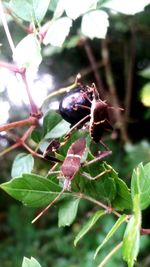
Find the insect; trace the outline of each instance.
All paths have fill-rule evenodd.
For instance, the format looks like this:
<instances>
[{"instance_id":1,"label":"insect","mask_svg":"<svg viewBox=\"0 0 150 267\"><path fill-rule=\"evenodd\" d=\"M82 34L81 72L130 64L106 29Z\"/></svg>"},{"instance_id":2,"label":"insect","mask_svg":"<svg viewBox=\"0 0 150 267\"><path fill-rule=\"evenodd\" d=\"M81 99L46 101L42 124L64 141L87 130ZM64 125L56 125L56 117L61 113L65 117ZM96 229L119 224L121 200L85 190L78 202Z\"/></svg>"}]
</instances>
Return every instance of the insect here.
<instances>
[{"instance_id":1,"label":"insect","mask_svg":"<svg viewBox=\"0 0 150 267\"><path fill-rule=\"evenodd\" d=\"M63 189L60 192L56 197L32 222L33 223L37 221L55 202L63 193L64 191L69 190L70 190L71 182L74 177L79 170L80 169L81 159L85 151L86 147L86 143L84 138L80 138L73 143L68 150L67 155L63 163L60 168L61 174L63 175L64 179Z\"/></svg>"},{"instance_id":2,"label":"insect","mask_svg":"<svg viewBox=\"0 0 150 267\"><path fill-rule=\"evenodd\" d=\"M70 92L69 95L65 95L64 99L61 101L59 110L63 118L66 119L66 115L64 116L65 112L68 113L68 121L73 123L73 125L65 137L68 138L74 129L79 127L79 126L84 124L85 122L89 121L89 130L91 137L96 143L100 142L104 147L108 149L106 145L101 140L104 133L105 132L109 131L109 132L113 130L113 128L110 122L108 110L112 108L114 108L109 106L105 100L104 101L100 99L99 94L96 87L94 83L93 83L91 87L87 86L86 85L85 90L79 88L76 97L75 96L74 92ZM74 120L74 116L76 117L76 120ZM83 113L81 117L80 113ZM78 115L73 115L75 114L79 114Z\"/></svg>"},{"instance_id":3,"label":"insect","mask_svg":"<svg viewBox=\"0 0 150 267\"><path fill-rule=\"evenodd\" d=\"M83 156L86 149L86 142L84 138L80 138L74 142L69 148L67 152L66 158L64 160L60 168L60 171L53 171L49 173L61 173L61 176L62 174L64 180L62 189L59 193L46 208L39 213L33 220L32 223L36 222L58 199L64 192L65 191L69 191L71 188L71 183L75 176L79 170L81 165L81 160ZM87 163L84 163L84 166L87 166L111 154L111 151L105 151L98 157L92 160ZM90 177L87 173L83 172L81 175L91 180L93 180L97 179L103 175L103 174L108 172L111 170L110 169L102 172L96 176L94 177Z\"/></svg>"}]
</instances>

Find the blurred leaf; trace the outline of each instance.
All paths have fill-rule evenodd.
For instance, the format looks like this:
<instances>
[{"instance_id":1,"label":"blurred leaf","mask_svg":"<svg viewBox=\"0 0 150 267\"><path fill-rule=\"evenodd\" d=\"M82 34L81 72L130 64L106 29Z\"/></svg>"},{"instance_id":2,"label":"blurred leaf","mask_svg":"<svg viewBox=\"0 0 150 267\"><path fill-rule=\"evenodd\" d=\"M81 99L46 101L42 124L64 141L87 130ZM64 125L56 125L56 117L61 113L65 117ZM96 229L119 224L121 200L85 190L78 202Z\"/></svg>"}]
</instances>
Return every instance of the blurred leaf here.
<instances>
[{"instance_id":1,"label":"blurred leaf","mask_svg":"<svg viewBox=\"0 0 150 267\"><path fill-rule=\"evenodd\" d=\"M127 155L125 159L125 163L128 167L130 171L130 172L141 162L146 162L150 161L150 145L148 141L146 140L142 140L142 141L138 143L133 145L134 144L127 144L125 145L125 149L127 153Z\"/></svg>"},{"instance_id":2,"label":"blurred leaf","mask_svg":"<svg viewBox=\"0 0 150 267\"><path fill-rule=\"evenodd\" d=\"M76 246L80 239L83 238L84 235L92 228L99 218L105 215L106 214L105 210L98 210L95 214L90 217L88 221L87 221L81 229L80 231L77 235L74 241L74 245Z\"/></svg>"},{"instance_id":3,"label":"blurred leaf","mask_svg":"<svg viewBox=\"0 0 150 267\"><path fill-rule=\"evenodd\" d=\"M64 120L61 120L51 131L46 134L45 139L49 139L49 138L53 139L54 138L59 138L65 134L70 128L70 124Z\"/></svg>"},{"instance_id":4,"label":"blurred leaf","mask_svg":"<svg viewBox=\"0 0 150 267\"><path fill-rule=\"evenodd\" d=\"M66 0L62 0L62 4L66 12L67 16L73 19L74 20L78 18L79 16L91 10L91 9L95 9L97 4L97 0L90 0L82 1L78 0L74 1Z\"/></svg>"},{"instance_id":5,"label":"blurred leaf","mask_svg":"<svg viewBox=\"0 0 150 267\"><path fill-rule=\"evenodd\" d=\"M134 170L132 175L131 184L131 188L132 198L134 198L134 196L138 194L140 198L140 208L143 210L147 208L150 204L150 163L147 163L144 167L142 163L135 169Z\"/></svg>"},{"instance_id":6,"label":"blurred leaf","mask_svg":"<svg viewBox=\"0 0 150 267\"><path fill-rule=\"evenodd\" d=\"M143 70L139 72L139 75L143 76L142 77L150 79L150 67L148 67Z\"/></svg>"},{"instance_id":7,"label":"blurred leaf","mask_svg":"<svg viewBox=\"0 0 150 267\"><path fill-rule=\"evenodd\" d=\"M91 39L96 38L105 38L109 24L108 20L108 16L106 12L99 10L95 10L97 11L92 11L88 13L83 16L81 26L81 30L83 34Z\"/></svg>"},{"instance_id":8,"label":"blurred leaf","mask_svg":"<svg viewBox=\"0 0 150 267\"><path fill-rule=\"evenodd\" d=\"M148 83L147 83L142 87L141 92L141 102L142 102L144 106L149 107L150 107L150 82Z\"/></svg>"},{"instance_id":9,"label":"blurred leaf","mask_svg":"<svg viewBox=\"0 0 150 267\"><path fill-rule=\"evenodd\" d=\"M97 255L100 250L104 245L114 234L126 219L126 215L124 214L120 216L120 217L113 226L106 236L102 243L103 244L100 244L96 250L95 254L94 255L94 259L95 259Z\"/></svg>"},{"instance_id":10,"label":"blurred leaf","mask_svg":"<svg viewBox=\"0 0 150 267\"><path fill-rule=\"evenodd\" d=\"M30 68L37 69L42 60L41 54L41 50L39 42L36 38L34 32L33 34L29 34L19 42L14 51L13 55L13 59L17 64L20 67Z\"/></svg>"},{"instance_id":11,"label":"blurred leaf","mask_svg":"<svg viewBox=\"0 0 150 267\"><path fill-rule=\"evenodd\" d=\"M31 259L30 259L26 257L23 258L22 267L41 267L41 266L35 258L31 257Z\"/></svg>"},{"instance_id":12,"label":"blurred leaf","mask_svg":"<svg viewBox=\"0 0 150 267\"><path fill-rule=\"evenodd\" d=\"M74 220L76 216L80 200L80 198L71 198L73 199L69 199L62 204L59 209L58 216L58 223L59 227L70 226Z\"/></svg>"},{"instance_id":13,"label":"blurred leaf","mask_svg":"<svg viewBox=\"0 0 150 267\"><path fill-rule=\"evenodd\" d=\"M41 207L48 204L57 196L61 189L58 185L51 181L41 176L33 174L23 174L21 177L17 177L13 179L8 182L1 184L0 187L11 196L16 199L20 201L25 205L27 205L33 207ZM67 196L70 193L66 193ZM65 192L63 195L65 196Z\"/></svg>"},{"instance_id":14,"label":"blurred leaf","mask_svg":"<svg viewBox=\"0 0 150 267\"><path fill-rule=\"evenodd\" d=\"M51 0L21 0L23 1L17 0L11 0L9 4L12 11L20 18L26 21L32 22L34 21L37 23L41 22L45 15L47 11L50 1Z\"/></svg>"},{"instance_id":15,"label":"blurred leaf","mask_svg":"<svg viewBox=\"0 0 150 267\"><path fill-rule=\"evenodd\" d=\"M139 251L140 241L140 235L141 221L140 202L140 197L138 193L134 196L133 201L133 206L134 214L130 219L126 228L123 240L123 259L128 262L128 267L133 267L135 261Z\"/></svg>"},{"instance_id":16,"label":"blurred leaf","mask_svg":"<svg viewBox=\"0 0 150 267\"><path fill-rule=\"evenodd\" d=\"M45 45L52 44L50 45L61 47L63 44L65 40L69 33L70 29L70 28L72 25L72 20L70 18L66 17L61 17L63 18L60 18L51 22L48 30L43 40L43 42ZM61 28L61 32L60 30Z\"/></svg>"},{"instance_id":17,"label":"blurred leaf","mask_svg":"<svg viewBox=\"0 0 150 267\"><path fill-rule=\"evenodd\" d=\"M45 137L47 133L48 134L62 119L62 118L59 114L52 110L51 110L47 112L44 117L43 124L43 134Z\"/></svg>"},{"instance_id":18,"label":"blurred leaf","mask_svg":"<svg viewBox=\"0 0 150 267\"><path fill-rule=\"evenodd\" d=\"M135 0L130 1L130 0L123 1L117 0L111 0L107 2L102 6L107 7L122 13L125 14L129 15L133 15L144 10L144 7L149 4L149 0L139 0L137 5L137 1Z\"/></svg>"},{"instance_id":19,"label":"blurred leaf","mask_svg":"<svg viewBox=\"0 0 150 267\"><path fill-rule=\"evenodd\" d=\"M12 177L16 177L22 175L24 173L30 173L33 169L34 163L34 159L31 154L21 153L19 154L18 154L14 160L12 167L11 174Z\"/></svg>"}]
</instances>

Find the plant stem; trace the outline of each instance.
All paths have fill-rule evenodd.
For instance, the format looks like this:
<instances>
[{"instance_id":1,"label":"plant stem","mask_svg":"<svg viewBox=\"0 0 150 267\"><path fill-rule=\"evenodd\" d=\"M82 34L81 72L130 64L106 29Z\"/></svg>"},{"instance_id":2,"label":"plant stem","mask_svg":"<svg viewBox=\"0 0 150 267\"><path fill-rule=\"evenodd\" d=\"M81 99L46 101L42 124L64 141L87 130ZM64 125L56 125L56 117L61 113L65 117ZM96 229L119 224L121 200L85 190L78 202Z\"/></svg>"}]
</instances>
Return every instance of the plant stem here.
<instances>
[{"instance_id":1,"label":"plant stem","mask_svg":"<svg viewBox=\"0 0 150 267\"><path fill-rule=\"evenodd\" d=\"M123 115L122 117L121 110L117 107L119 107L119 102L117 94L117 89L116 89L113 77L111 66L110 64L109 53L107 45L107 40L103 40L102 43L102 57L105 64L105 68L106 78L108 84L109 90L111 97L112 104L115 110L115 114L118 128L120 129L121 137L122 141L125 143L129 142L129 137L128 137L124 122Z\"/></svg>"},{"instance_id":2,"label":"plant stem","mask_svg":"<svg viewBox=\"0 0 150 267\"><path fill-rule=\"evenodd\" d=\"M9 69L9 70L14 72L17 73L22 74L23 73L25 69L23 68L18 68L16 65L1 61L0 62L0 67L3 67Z\"/></svg>"},{"instance_id":3,"label":"plant stem","mask_svg":"<svg viewBox=\"0 0 150 267\"><path fill-rule=\"evenodd\" d=\"M104 95L103 88L104 88L102 80L99 72L98 71L96 61L93 54L92 50L89 44L87 39L84 39L83 41L83 45L87 55L90 63L91 65L91 67L94 73L95 78L97 85L97 86L99 89L100 98L103 99Z\"/></svg>"},{"instance_id":4,"label":"plant stem","mask_svg":"<svg viewBox=\"0 0 150 267\"><path fill-rule=\"evenodd\" d=\"M37 125L37 118L30 116L29 118L22 120L9 123L5 125L1 125L0 128L0 132L5 131L9 131L7 130L13 129L19 127L33 125Z\"/></svg>"},{"instance_id":5,"label":"plant stem","mask_svg":"<svg viewBox=\"0 0 150 267\"><path fill-rule=\"evenodd\" d=\"M112 213L116 215L118 217L119 217L122 215L110 207L95 199L89 196L85 195L82 193L74 193L74 195L83 199L85 199L93 203L94 203L103 208L106 210L107 210L108 213Z\"/></svg>"},{"instance_id":6,"label":"plant stem","mask_svg":"<svg viewBox=\"0 0 150 267\"><path fill-rule=\"evenodd\" d=\"M117 246L115 246L113 250L108 254L107 255L104 259L97 267L103 267L108 261L112 256L112 255L118 251L121 247L123 243L124 242L120 242Z\"/></svg>"},{"instance_id":7,"label":"plant stem","mask_svg":"<svg viewBox=\"0 0 150 267\"><path fill-rule=\"evenodd\" d=\"M0 15L4 29L8 40L8 42L12 51L12 53L14 52L15 48L11 35L8 27L7 22L4 11L2 3L2 1L0 0Z\"/></svg>"}]
</instances>

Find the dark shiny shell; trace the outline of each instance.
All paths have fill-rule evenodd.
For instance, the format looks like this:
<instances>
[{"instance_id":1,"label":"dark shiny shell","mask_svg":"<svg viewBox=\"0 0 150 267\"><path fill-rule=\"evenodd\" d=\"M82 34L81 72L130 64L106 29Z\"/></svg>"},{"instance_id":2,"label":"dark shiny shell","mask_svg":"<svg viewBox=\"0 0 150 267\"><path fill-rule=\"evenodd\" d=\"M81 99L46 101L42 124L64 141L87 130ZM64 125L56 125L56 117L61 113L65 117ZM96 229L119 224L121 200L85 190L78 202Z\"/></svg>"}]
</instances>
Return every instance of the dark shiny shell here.
<instances>
[{"instance_id":1,"label":"dark shiny shell","mask_svg":"<svg viewBox=\"0 0 150 267\"><path fill-rule=\"evenodd\" d=\"M65 94L60 103L59 107L59 111L62 117L67 121L73 125L80 121L81 119L90 114L90 112L91 102L87 99L85 95L87 95L89 99L92 99L92 93L88 91L88 87L84 86L78 86L71 91ZM85 108L88 107L90 108Z\"/></svg>"}]
</instances>

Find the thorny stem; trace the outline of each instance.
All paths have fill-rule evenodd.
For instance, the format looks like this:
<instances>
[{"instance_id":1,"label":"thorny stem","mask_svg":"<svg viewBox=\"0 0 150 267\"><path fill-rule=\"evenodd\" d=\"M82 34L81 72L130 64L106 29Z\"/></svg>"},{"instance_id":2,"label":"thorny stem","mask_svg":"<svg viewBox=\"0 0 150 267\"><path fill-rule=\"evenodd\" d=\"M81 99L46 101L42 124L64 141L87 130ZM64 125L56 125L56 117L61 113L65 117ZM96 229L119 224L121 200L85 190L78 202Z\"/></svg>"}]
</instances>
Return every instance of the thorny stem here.
<instances>
[{"instance_id":1,"label":"thorny stem","mask_svg":"<svg viewBox=\"0 0 150 267\"><path fill-rule=\"evenodd\" d=\"M112 256L112 255L118 251L121 247L123 243L124 242L120 242L118 245L113 248L109 254L107 254L107 255L104 259L97 267L103 267L108 261Z\"/></svg>"},{"instance_id":2,"label":"thorny stem","mask_svg":"<svg viewBox=\"0 0 150 267\"><path fill-rule=\"evenodd\" d=\"M120 129L122 141L125 143L129 142L129 137L128 137L124 122L123 117L121 114L121 111L118 109L119 105L119 101L117 96L117 92L114 81L111 67L110 63L108 47L107 46L107 40L103 40L102 43L102 57L105 64L105 68L106 78L109 88L109 89L111 96L112 105L114 106L115 110L116 120L118 124L118 128Z\"/></svg>"},{"instance_id":3,"label":"thorny stem","mask_svg":"<svg viewBox=\"0 0 150 267\"><path fill-rule=\"evenodd\" d=\"M91 65L91 67L94 73L96 82L97 84L98 89L99 87L99 93L102 100L103 98L103 93L104 95L103 88L104 88L102 80L99 72L98 71L96 61L93 54L92 50L89 44L87 39L84 39L83 41L83 45L87 55L90 63Z\"/></svg>"},{"instance_id":4,"label":"thorny stem","mask_svg":"<svg viewBox=\"0 0 150 267\"><path fill-rule=\"evenodd\" d=\"M4 29L8 40L8 42L13 53L15 48L13 41L8 27L6 18L4 13L3 4L2 6L2 1L0 0L0 15Z\"/></svg>"}]
</instances>

